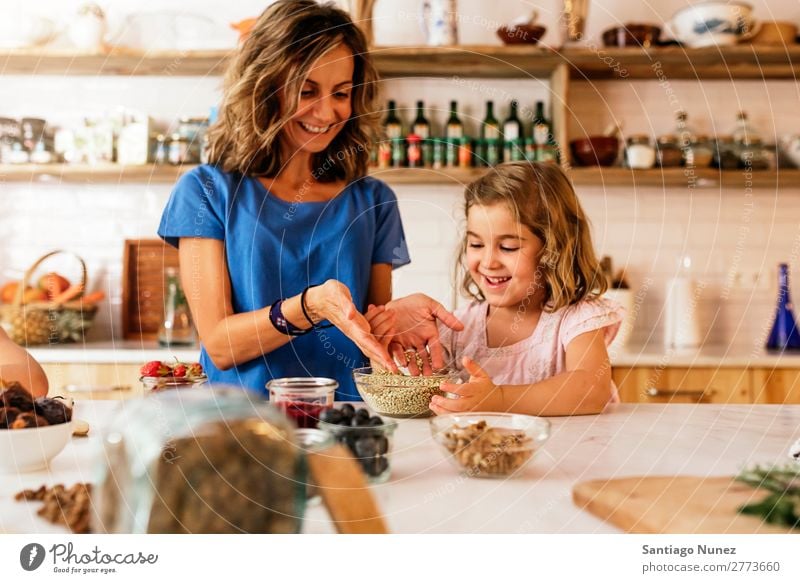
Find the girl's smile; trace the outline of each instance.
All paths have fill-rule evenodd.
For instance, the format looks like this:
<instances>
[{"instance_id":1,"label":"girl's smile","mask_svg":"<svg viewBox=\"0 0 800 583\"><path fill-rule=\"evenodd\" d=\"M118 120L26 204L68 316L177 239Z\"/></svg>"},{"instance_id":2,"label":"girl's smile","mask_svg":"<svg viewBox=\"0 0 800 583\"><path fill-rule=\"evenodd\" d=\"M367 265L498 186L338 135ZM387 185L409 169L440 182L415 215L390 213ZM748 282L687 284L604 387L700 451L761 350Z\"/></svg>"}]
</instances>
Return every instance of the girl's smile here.
<instances>
[{"instance_id":1,"label":"girl's smile","mask_svg":"<svg viewBox=\"0 0 800 583\"><path fill-rule=\"evenodd\" d=\"M518 222L505 204L477 205L470 208L467 219L467 238L466 263L470 274L491 307L516 307L539 290L543 293L541 274L537 273L539 263L538 258L543 246L543 241L526 227Z\"/></svg>"}]
</instances>

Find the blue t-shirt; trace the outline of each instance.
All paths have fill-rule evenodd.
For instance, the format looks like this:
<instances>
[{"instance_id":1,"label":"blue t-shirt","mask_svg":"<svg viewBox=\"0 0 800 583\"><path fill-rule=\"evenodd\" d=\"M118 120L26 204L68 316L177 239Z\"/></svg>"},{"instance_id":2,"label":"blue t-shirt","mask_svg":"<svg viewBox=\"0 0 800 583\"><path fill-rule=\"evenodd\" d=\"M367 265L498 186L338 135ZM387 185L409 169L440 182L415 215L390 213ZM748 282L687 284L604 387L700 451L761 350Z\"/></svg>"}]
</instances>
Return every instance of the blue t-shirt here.
<instances>
[{"instance_id":1,"label":"blue t-shirt","mask_svg":"<svg viewBox=\"0 0 800 583\"><path fill-rule=\"evenodd\" d=\"M410 262L395 194L385 183L368 176L348 184L338 196L326 202L303 202L300 191L293 202L287 202L270 193L256 178L224 172L211 165L202 165L181 177L174 189L163 213L158 233L167 243L177 247L180 238L209 238L224 241L234 313L249 312L270 306L278 299L297 295L306 287L334 278L347 286L358 310L365 312L372 264L391 264L395 269ZM351 375L351 369L366 365L365 358L355 344L333 326L304 335L269 353L225 371L216 369L203 346L200 361L212 382L227 383L266 392L265 383L272 378L300 376L320 376L336 379L339 383L336 399L359 400Z\"/></svg>"}]
</instances>

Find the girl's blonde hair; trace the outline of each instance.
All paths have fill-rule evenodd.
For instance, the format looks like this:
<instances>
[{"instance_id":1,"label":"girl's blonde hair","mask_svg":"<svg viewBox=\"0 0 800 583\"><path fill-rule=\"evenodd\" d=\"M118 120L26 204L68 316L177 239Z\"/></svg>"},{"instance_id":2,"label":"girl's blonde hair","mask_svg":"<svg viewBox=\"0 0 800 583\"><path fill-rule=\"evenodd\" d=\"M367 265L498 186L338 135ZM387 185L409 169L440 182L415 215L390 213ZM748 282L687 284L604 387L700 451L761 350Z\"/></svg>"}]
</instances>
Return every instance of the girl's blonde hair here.
<instances>
[{"instance_id":1,"label":"girl's blonde hair","mask_svg":"<svg viewBox=\"0 0 800 583\"><path fill-rule=\"evenodd\" d=\"M376 110L377 90L377 74L369 56L367 43L363 34L346 13L330 4L321 5L313 0L278 0L263 12L227 69L218 121L209 129L209 161L225 171L257 176L276 177L286 163L285 156L280 147L280 132L297 109L303 84L317 58L342 44L352 51L355 62L351 97L352 115L326 150L313 156L314 178L322 182L330 182L344 179L349 182L366 174L371 146L377 133L379 114ZM287 111L281 111L281 93L286 97Z\"/></svg>"},{"instance_id":2,"label":"girl's blonde hair","mask_svg":"<svg viewBox=\"0 0 800 583\"><path fill-rule=\"evenodd\" d=\"M594 252L588 221L569 180L560 167L552 163L524 162L512 162L498 165L481 178L468 185L465 192L465 217L474 205L506 204L519 224L527 227L545 243L538 259L538 270L544 282L546 297L543 310L552 312L580 301L601 296L607 290L607 283ZM461 291L477 301L485 301L484 296L464 265L467 243L466 235L461 244L457 266L457 280L461 270Z\"/></svg>"}]
</instances>

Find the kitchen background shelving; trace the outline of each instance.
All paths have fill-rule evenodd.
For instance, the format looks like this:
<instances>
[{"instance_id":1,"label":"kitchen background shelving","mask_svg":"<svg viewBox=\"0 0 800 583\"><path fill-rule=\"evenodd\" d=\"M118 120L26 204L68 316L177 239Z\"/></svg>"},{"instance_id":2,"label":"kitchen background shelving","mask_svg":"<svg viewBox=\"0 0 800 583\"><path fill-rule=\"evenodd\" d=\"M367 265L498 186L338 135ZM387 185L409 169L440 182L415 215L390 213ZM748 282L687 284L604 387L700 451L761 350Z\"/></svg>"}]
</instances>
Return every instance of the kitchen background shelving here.
<instances>
[{"instance_id":1,"label":"kitchen background shelving","mask_svg":"<svg viewBox=\"0 0 800 583\"><path fill-rule=\"evenodd\" d=\"M446 77L546 79L550 86L552 117L563 155L568 157L570 104L569 80L686 79L795 79L800 58L800 46L776 47L749 45L687 49L676 47L650 49L586 48L557 51L540 47L464 46L451 47L375 47L372 52L383 79L415 77ZM0 73L29 75L50 74L68 75L187 76L220 76L231 55L226 51L178 51L141 53L115 49L106 54L78 54L71 52L5 50L0 53ZM11 182L141 182L172 183L182 173L180 168L165 166L120 167L116 166L26 165L16 166L0 165L0 179ZM710 168L696 168L693 179L687 178L682 167L634 171L619 167L576 168L569 173L576 185L617 186L691 186L696 187L741 186L744 180L742 171L721 171ZM468 181L482 173L482 169L392 169L376 171L387 182L397 184L442 184ZM752 173L753 187L800 186L800 170L782 169Z\"/></svg>"}]
</instances>

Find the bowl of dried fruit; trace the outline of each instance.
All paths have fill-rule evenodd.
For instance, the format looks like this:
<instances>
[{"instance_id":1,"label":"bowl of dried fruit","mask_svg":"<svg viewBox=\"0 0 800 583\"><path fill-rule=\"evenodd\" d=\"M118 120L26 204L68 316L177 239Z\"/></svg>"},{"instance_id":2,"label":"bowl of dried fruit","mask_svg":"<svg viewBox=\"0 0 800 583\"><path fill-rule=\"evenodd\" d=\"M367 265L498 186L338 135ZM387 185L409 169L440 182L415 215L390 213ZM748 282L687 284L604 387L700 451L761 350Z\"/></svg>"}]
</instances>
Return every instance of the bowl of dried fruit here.
<instances>
[{"instance_id":1,"label":"bowl of dried fruit","mask_svg":"<svg viewBox=\"0 0 800 583\"><path fill-rule=\"evenodd\" d=\"M430 419L430 430L435 441L441 446L446 456L457 469L469 477L484 478L505 478L517 474L533 458L534 454L547 439L550 433L550 423L545 419L533 416L505 413L466 413L442 415Z\"/></svg>"},{"instance_id":2,"label":"bowl of dried fruit","mask_svg":"<svg viewBox=\"0 0 800 583\"><path fill-rule=\"evenodd\" d=\"M50 460L62 451L73 433L72 402L61 398L35 398L17 382L11 382L3 385L0 395L0 449L3 453L0 457L0 472L23 472L37 470L46 467Z\"/></svg>"},{"instance_id":3,"label":"bowl of dried fruit","mask_svg":"<svg viewBox=\"0 0 800 583\"><path fill-rule=\"evenodd\" d=\"M440 388L441 384L459 382L457 375L448 371L441 371L431 375L415 376L404 374L395 374L388 371L365 367L353 370L353 375L356 387L360 395L369 408L380 415L397 418L427 417L433 414L429 407L433 395L446 395Z\"/></svg>"}]
</instances>

